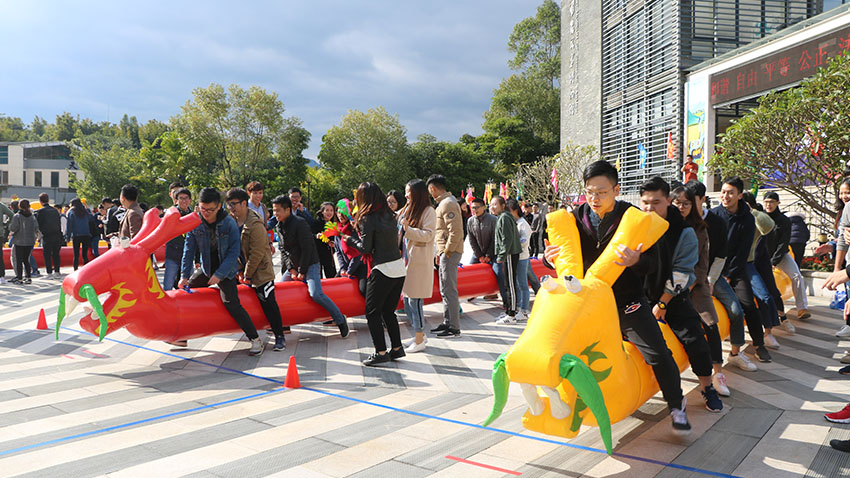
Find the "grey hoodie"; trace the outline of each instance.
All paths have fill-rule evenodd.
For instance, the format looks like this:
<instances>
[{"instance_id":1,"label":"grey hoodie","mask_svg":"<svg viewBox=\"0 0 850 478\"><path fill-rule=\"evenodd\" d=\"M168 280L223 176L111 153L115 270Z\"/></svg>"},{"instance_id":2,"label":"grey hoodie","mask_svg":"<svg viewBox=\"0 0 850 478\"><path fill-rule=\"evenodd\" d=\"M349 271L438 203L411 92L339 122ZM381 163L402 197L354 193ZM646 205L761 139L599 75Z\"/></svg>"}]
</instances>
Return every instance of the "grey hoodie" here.
<instances>
[{"instance_id":1,"label":"grey hoodie","mask_svg":"<svg viewBox=\"0 0 850 478\"><path fill-rule=\"evenodd\" d=\"M37 220L31 209L24 210L19 210L14 216L10 224L10 232L14 234L14 244L17 246L34 246L36 241L36 236L39 229Z\"/></svg>"}]
</instances>

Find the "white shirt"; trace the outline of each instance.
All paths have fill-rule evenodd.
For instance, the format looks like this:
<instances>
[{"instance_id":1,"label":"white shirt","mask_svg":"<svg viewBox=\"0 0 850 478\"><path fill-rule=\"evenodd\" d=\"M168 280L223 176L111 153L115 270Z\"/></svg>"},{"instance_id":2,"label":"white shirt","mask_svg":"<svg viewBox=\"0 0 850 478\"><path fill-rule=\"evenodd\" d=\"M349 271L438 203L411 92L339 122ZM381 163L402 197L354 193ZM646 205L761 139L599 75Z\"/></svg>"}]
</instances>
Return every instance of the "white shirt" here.
<instances>
[{"instance_id":1,"label":"white shirt","mask_svg":"<svg viewBox=\"0 0 850 478\"><path fill-rule=\"evenodd\" d=\"M521 250L519 260L524 260L530 258L529 247L529 243L532 232L531 228L527 221L523 218L518 218L517 223L520 238Z\"/></svg>"}]
</instances>

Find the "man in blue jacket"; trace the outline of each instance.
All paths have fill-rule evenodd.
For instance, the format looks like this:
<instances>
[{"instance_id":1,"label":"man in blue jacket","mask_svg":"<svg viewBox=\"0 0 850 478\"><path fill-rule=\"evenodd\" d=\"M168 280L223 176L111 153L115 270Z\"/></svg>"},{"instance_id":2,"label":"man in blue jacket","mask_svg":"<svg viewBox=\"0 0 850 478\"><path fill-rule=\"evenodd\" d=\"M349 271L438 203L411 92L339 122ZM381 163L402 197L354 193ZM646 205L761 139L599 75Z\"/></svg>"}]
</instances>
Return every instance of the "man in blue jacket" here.
<instances>
[{"instance_id":1,"label":"man in blue jacket","mask_svg":"<svg viewBox=\"0 0 850 478\"><path fill-rule=\"evenodd\" d=\"M179 284L181 288L188 286L197 287L218 286L223 305L242 329L251 342L250 355L261 355L265 346L249 315L239 301L236 276L238 269L238 259L241 253L241 233L236 221L221 208L221 195L215 188L205 188L200 191L199 202L201 224L186 235L182 260L182 280ZM200 251L201 268L195 271L194 260L196 249Z\"/></svg>"},{"instance_id":2,"label":"man in blue jacket","mask_svg":"<svg viewBox=\"0 0 850 478\"><path fill-rule=\"evenodd\" d=\"M722 276L733 289L743 310L748 330L756 350L755 357L762 362L770 362L771 358L764 344L764 331L760 313L756 307L753 292L746 271L749 253L752 246L756 225L749 207L742 199L743 182L738 176L724 180L721 190L721 205L711 209L710 213L722 219L727 226L727 257ZM741 348L734 343L743 343L743 324L732 321L730 325L730 337L732 344L729 362L743 367L736 363Z\"/></svg>"}]
</instances>

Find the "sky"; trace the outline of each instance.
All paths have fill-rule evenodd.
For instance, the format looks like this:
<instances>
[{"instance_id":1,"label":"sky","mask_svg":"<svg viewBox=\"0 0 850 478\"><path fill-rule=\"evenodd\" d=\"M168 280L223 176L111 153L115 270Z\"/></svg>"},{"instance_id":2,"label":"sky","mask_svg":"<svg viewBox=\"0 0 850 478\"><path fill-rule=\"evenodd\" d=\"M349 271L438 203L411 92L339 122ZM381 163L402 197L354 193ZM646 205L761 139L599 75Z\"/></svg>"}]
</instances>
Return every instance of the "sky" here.
<instances>
[{"instance_id":1,"label":"sky","mask_svg":"<svg viewBox=\"0 0 850 478\"><path fill-rule=\"evenodd\" d=\"M323 134L351 109L364 111L381 105L400 118L412 143L422 132L453 142L465 133L481 134L482 113L488 109L492 93L502 78L509 76L507 41L515 23L534 15L541 0L321 1L171 2L153 1L137 2L95 1L61 2L0 0L0 112L28 123L37 115L54 123L56 115L66 111L96 120L118 122L123 114L135 115L141 124L151 119L166 120L178 113L196 87L237 84L244 88L256 85L278 94L286 109L285 116L298 116L313 136L305 157L317 158Z\"/></svg>"}]
</instances>

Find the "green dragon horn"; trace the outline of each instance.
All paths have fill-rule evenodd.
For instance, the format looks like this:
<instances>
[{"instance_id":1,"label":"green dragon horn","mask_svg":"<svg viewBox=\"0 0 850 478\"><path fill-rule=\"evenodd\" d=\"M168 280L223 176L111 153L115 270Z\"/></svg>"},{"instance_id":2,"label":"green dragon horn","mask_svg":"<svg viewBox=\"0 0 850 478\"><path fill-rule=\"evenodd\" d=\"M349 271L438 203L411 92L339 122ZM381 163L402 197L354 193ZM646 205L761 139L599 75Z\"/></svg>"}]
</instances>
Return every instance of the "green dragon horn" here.
<instances>
[{"instance_id":1,"label":"green dragon horn","mask_svg":"<svg viewBox=\"0 0 850 478\"><path fill-rule=\"evenodd\" d=\"M561 359L559 368L560 376L571 384L583 401L595 416L607 452L610 456L613 450L612 443L612 434L610 418L605 404L604 397L591 369L578 357L568 354L564 354Z\"/></svg>"},{"instance_id":2,"label":"green dragon horn","mask_svg":"<svg viewBox=\"0 0 850 478\"><path fill-rule=\"evenodd\" d=\"M104 339L108 327L108 323L101 303L93 286L89 284L84 284L79 291L80 295L86 298L92 306L100 321L99 332L99 342Z\"/></svg>"},{"instance_id":3,"label":"green dragon horn","mask_svg":"<svg viewBox=\"0 0 850 478\"><path fill-rule=\"evenodd\" d=\"M490 414L483 424L484 428L500 416L506 404L507 400L509 385L509 380L505 364L506 353L502 353L493 365L492 381L494 392L494 405Z\"/></svg>"}]
</instances>

